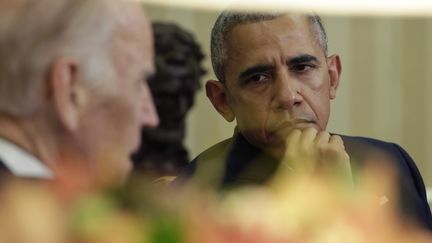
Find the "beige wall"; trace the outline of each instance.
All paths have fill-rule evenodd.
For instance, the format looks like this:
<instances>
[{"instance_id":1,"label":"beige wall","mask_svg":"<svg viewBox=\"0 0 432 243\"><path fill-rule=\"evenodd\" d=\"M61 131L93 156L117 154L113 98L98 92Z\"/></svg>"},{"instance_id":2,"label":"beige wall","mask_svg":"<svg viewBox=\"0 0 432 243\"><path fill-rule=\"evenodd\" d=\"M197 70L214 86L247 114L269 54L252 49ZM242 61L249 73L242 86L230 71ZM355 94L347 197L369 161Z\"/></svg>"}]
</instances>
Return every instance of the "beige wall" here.
<instances>
[{"instance_id":1,"label":"beige wall","mask_svg":"<svg viewBox=\"0 0 432 243\"><path fill-rule=\"evenodd\" d=\"M398 143L404 147L416 161L427 184L432 187L432 127L432 98L429 94L432 90L432 46L427 44L432 43L432 19L400 18L323 17L328 32L330 53L340 53L343 62L342 82L336 99L333 103L329 131L343 134L369 136ZM187 144L193 157L206 148L232 134L233 124L228 124L214 110L202 90L197 97L195 106L188 118ZM147 13L152 20L175 22L195 34L205 52L209 54L209 43L210 29L217 15L213 12L203 12L146 6ZM209 73L205 79L214 77L211 71L210 59L206 59L205 63Z\"/></svg>"}]
</instances>

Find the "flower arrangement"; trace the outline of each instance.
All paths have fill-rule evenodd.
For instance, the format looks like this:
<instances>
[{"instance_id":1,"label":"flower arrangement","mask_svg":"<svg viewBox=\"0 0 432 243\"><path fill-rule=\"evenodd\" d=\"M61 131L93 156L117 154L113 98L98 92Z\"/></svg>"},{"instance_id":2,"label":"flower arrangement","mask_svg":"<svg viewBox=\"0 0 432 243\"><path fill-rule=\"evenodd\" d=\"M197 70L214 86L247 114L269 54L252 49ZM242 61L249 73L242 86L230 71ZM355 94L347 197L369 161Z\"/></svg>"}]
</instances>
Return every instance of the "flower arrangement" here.
<instances>
[{"instance_id":1,"label":"flower arrangement","mask_svg":"<svg viewBox=\"0 0 432 243\"><path fill-rule=\"evenodd\" d=\"M392 175L382 176L381 169L373 168L363 175L358 187L354 188L343 186L337 179L317 176L313 178L299 176L287 178L285 174L281 174L265 187L251 187L235 190L222 196L211 192L205 192L191 188L186 188L174 194L170 189L161 192L160 188L155 191L150 183L134 179L121 189L85 193L76 200L65 202L64 191L49 183L35 182L10 181L3 183L0 189L0 202L2 209L0 219L0 242L31 243L197 243L246 242L250 243L279 242L289 243L304 242L312 243L365 242L432 242L432 237L430 233L419 228L412 222L402 221L396 210L397 202L393 202Z\"/></svg>"}]
</instances>

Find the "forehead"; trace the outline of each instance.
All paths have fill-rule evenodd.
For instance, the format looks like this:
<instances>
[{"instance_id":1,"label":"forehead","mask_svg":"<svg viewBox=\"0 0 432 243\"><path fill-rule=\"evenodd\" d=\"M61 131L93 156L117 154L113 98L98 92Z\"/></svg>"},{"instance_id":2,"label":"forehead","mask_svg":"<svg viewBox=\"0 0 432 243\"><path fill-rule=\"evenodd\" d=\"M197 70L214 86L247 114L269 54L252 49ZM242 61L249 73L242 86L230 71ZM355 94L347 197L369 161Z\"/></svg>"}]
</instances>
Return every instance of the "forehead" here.
<instances>
[{"instance_id":1,"label":"forehead","mask_svg":"<svg viewBox=\"0 0 432 243\"><path fill-rule=\"evenodd\" d=\"M314 37L312 33L308 17L303 15L283 15L274 19L256 22L240 24L234 27L228 34L226 44L226 51L227 57L225 67L225 71L226 79L237 79L239 72L256 65L274 65L278 62L283 63L290 58L301 55L310 55L319 58L324 58L324 54L321 47Z\"/></svg>"},{"instance_id":2,"label":"forehead","mask_svg":"<svg viewBox=\"0 0 432 243\"><path fill-rule=\"evenodd\" d=\"M283 44L288 44L293 45L311 41L313 40L310 26L308 18L302 15L283 15L274 19L270 20L240 24L236 26L228 33L227 42L228 55L241 51L247 47L249 51L253 51L264 46Z\"/></svg>"},{"instance_id":3,"label":"forehead","mask_svg":"<svg viewBox=\"0 0 432 243\"><path fill-rule=\"evenodd\" d=\"M130 3L123 7L122 15L119 18L118 24L114 33L113 41L114 43L114 48L117 53L115 54L117 57L122 56L124 58L134 62L134 64L144 65L149 73L153 72L154 67L153 66L154 51L153 44L153 32L149 21L140 6Z\"/></svg>"}]
</instances>

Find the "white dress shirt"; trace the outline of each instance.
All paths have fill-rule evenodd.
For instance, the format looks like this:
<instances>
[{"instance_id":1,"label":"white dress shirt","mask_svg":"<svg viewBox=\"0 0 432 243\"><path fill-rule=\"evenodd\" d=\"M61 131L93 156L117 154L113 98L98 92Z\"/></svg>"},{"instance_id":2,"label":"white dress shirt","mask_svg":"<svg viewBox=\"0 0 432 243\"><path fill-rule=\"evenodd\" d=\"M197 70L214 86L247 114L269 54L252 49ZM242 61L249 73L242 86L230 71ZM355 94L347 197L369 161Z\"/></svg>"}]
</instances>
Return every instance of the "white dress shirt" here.
<instances>
[{"instance_id":1,"label":"white dress shirt","mask_svg":"<svg viewBox=\"0 0 432 243\"><path fill-rule=\"evenodd\" d=\"M18 146L0 137L0 159L3 163L15 176L19 177L41 179L53 179L54 177L53 172L37 158L33 155L24 150Z\"/></svg>"}]
</instances>

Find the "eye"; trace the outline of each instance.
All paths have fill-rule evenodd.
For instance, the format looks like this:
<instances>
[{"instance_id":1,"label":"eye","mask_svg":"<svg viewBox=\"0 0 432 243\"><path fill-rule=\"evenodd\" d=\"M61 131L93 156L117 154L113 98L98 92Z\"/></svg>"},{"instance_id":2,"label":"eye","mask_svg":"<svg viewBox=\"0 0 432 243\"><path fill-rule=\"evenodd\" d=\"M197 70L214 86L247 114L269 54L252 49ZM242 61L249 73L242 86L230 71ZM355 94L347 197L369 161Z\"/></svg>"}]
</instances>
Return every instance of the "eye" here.
<instances>
[{"instance_id":1,"label":"eye","mask_svg":"<svg viewBox=\"0 0 432 243\"><path fill-rule=\"evenodd\" d=\"M258 73L250 76L243 82L246 84L259 84L264 83L270 80L271 80L271 75L266 73Z\"/></svg>"},{"instance_id":2,"label":"eye","mask_svg":"<svg viewBox=\"0 0 432 243\"><path fill-rule=\"evenodd\" d=\"M308 63L300 63L302 64L297 64L292 66L291 69L293 72L300 73L304 73L311 69L316 67L315 65Z\"/></svg>"}]
</instances>

